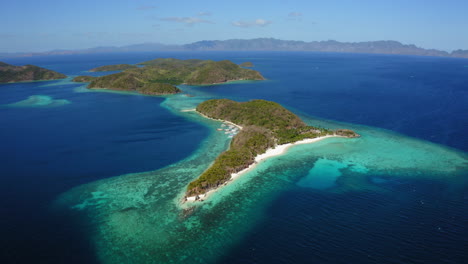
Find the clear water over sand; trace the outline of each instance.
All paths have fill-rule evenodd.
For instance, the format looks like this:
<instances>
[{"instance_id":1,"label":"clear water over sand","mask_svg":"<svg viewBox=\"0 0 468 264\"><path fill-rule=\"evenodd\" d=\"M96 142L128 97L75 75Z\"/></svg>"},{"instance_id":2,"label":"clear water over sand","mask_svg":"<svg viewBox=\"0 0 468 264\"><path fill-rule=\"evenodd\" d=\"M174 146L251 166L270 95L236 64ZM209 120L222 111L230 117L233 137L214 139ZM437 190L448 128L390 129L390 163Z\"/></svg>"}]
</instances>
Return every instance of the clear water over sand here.
<instances>
[{"instance_id":1,"label":"clear water over sand","mask_svg":"<svg viewBox=\"0 0 468 264\"><path fill-rule=\"evenodd\" d=\"M194 108L200 101L207 99L197 89L184 88L196 98L183 95L170 96L162 105L175 113L207 126L213 131L197 151L187 159L160 170L152 172L120 176L77 187L59 198L58 204L71 209L83 211L97 227L92 235L100 260L104 263L146 263L213 262L222 257L224 252L240 241L244 235L262 219L264 207L280 193L296 187L326 189L333 193L354 192L385 192L383 188L369 180L367 175L398 179L419 178L442 180L449 184L456 184L461 178L466 169L467 161L465 154L439 145L407 137L387 131L360 126L346 125L363 136L356 139L332 138L315 143L296 146L289 149L286 154L263 161L254 169L219 190L201 203L180 204L186 185L208 167L217 155L227 148L229 142L225 134L216 132L219 122L204 119L193 112L181 112L181 110Z\"/></svg>"},{"instance_id":2,"label":"clear water over sand","mask_svg":"<svg viewBox=\"0 0 468 264\"><path fill-rule=\"evenodd\" d=\"M5 250L7 263L230 263L460 263L466 258L468 230L467 195L468 185L466 121L468 73L465 60L442 58L320 53L282 52L176 52L162 53L81 55L18 58L7 62L19 65L34 64L71 75L66 80L0 85L0 105L8 105L38 94L73 103L59 107L0 107L1 177L2 235L0 245ZM292 147L286 154L264 161L254 169L218 191L202 203L180 205L187 183L199 175L230 142L226 135L215 130L221 124L203 118L192 112L181 112L208 98L229 98L237 100L264 99L278 102L300 115L309 124L332 128L352 128L363 136L357 139L328 139L314 144ZM158 57L195 58L219 60L230 59L237 63L252 61L268 80L260 82L243 82L225 85L181 88L193 97L178 95L165 98L122 93L88 91L83 85L69 82L72 76L88 74L89 69L107 64L136 63Z\"/></svg>"},{"instance_id":3,"label":"clear water over sand","mask_svg":"<svg viewBox=\"0 0 468 264\"><path fill-rule=\"evenodd\" d=\"M6 106L11 107L55 107L70 104L71 102L65 99L53 99L52 97L44 95L34 95L30 96L26 99L18 102L6 105Z\"/></svg>"}]
</instances>

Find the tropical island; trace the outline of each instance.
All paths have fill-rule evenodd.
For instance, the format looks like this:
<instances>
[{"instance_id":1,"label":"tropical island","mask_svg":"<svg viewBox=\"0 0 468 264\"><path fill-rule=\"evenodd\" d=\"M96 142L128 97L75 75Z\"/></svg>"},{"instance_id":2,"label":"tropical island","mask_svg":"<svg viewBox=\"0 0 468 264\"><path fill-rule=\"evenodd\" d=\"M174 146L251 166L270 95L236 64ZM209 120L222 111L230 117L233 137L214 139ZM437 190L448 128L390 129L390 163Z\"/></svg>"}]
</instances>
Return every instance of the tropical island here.
<instances>
[{"instance_id":1,"label":"tropical island","mask_svg":"<svg viewBox=\"0 0 468 264\"><path fill-rule=\"evenodd\" d=\"M196 111L208 118L225 121L237 126L240 130L238 134L234 136L229 149L219 155L213 164L195 180L189 184L186 193L186 200L199 200L200 196L219 187L260 160L269 156L268 150L283 151L293 143L309 143L331 136L355 138L360 136L352 130L342 129L334 131L307 125L297 116L277 103L263 100L255 100L247 102L237 102L226 99L214 99L203 102L197 106Z\"/></svg>"},{"instance_id":2,"label":"tropical island","mask_svg":"<svg viewBox=\"0 0 468 264\"><path fill-rule=\"evenodd\" d=\"M36 66L32 65L17 66L8 64L0 61L0 83L24 82L27 81L50 80L63 79L67 77L66 75L50 70Z\"/></svg>"},{"instance_id":3,"label":"tropical island","mask_svg":"<svg viewBox=\"0 0 468 264\"><path fill-rule=\"evenodd\" d=\"M88 70L91 72L96 72L113 71L120 71L135 68L137 68L137 66L129 64L119 64L115 65L108 65L102 66Z\"/></svg>"},{"instance_id":4,"label":"tropical island","mask_svg":"<svg viewBox=\"0 0 468 264\"><path fill-rule=\"evenodd\" d=\"M200 200L200 197L224 184L253 166L261 160L281 153L292 144L309 143L329 137L360 137L353 130L342 129L333 131L326 129L307 125L297 116L277 103L263 100L254 100L247 102L237 102L226 99L212 99L199 104L195 110L205 117L225 122L237 132L231 136L232 140L229 149L219 155L211 166L196 179L188 185L185 195L185 200ZM157 95L173 94L182 92L176 85L184 84L191 85L209 85L241 80L262 80L266 79L257 71L242 67L253 67L253 63L247 62L238 65L228 60L217 61L196 59L182 60L170 58L160 58L136 64L141 67L126 64L110 65L96 68L92 71L117 70L122 68L122 72L112 74L99 77L87 76L80 76L73 78L74 82L89 82L87 89L104 89L132 91L144 94Z\"/></svg>"},{"instance_id":5,"label":"tropical island","mask_svg":"<svg viewBox=\"0 0 468 264\"><path fill-rule=\"evenodd\" d=\"M209 85L241 80L264 80L265 78L257 71L243 68L236 64L228 60L219 61L191 59L189 60L182 60L169 58L165 59L157 59L140 63L144 67L132 67L121 72L100 77L84 76L78 76L72 81L81 82L90 82L87 87L91 89L105 89L129 91L135 91L143 94L156 95L173 94L182 92L175 86L180 84L195 85ZM113 68L110 66L103 66L109 68Z\"/></svg>"}]
</instances>

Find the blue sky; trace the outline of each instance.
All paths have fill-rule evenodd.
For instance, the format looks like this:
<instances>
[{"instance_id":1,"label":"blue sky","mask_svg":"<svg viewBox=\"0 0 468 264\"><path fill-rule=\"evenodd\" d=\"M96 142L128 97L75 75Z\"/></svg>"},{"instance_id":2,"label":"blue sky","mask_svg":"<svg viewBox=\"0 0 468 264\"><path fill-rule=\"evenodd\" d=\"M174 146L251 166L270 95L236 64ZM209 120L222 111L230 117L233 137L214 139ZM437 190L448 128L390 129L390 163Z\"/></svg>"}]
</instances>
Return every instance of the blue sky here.
<instances>
[{"instance_id":1,"label":"blue sky","mask_svg":"<svg viewBox=\"0 0 468 264\"><path fill-rule=\"evenodd\" d=\"M0 10L0 52L43 51L57 49L77 49L101 46L118 46L149 42L158 42L166 44L183 44L201 40L222 40L236 38L245 39L263 37L270 37L288 40L300 40L309 41L330 39L350 42L380 40L396 40L406 44L413 44L426 48L433 48L451 51L455 49L468 49L468 0L332 0L287 1L283 0L234 0L230 1L214 0L167 0L163 1L133 0L122 1L118 0L16 0L2 2Z\"/></svg>"}]
</instances>

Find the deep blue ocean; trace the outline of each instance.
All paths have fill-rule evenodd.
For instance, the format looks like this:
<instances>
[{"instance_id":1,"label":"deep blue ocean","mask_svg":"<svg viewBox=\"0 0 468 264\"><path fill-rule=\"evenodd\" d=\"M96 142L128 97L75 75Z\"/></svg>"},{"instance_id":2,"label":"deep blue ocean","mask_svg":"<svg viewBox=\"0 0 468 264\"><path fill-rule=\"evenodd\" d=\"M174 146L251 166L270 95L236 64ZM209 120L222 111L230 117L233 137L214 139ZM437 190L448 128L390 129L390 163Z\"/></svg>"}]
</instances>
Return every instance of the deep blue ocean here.
<instances>
[{"instance_id":1,"label":"deep blue ocean","mask_svg":"<svg viewBox=\"0 0 468 264\"><path fill-rule=\"evenodd\" d=\"M109 92L85 92L81 84L61 80L10 84L0 84L0 263L99 263L103 260L97 256L95 243L90 234L100 224L88 220L82 212L51 209L51 205L60 194L80 185L125 174L157 170L178 162L194 153L211 133L210 128L162 107L165 98ZM189 88L206 93L212 97L238 100L263 99L275 101L300 115L327 121L358 125L391 131L410 137L438 144L462 155L468 151L468 59L355 54L284 52L166 52L153 53L73 55L2 59L8 63L18 65L33 64L72 76L90 74L85 71L98 66L125 63L136 63L160 57L193 58L218 60L229 59L236 63L251 61L268 81L197 87ZM385 178L384 192L361 191L340 193L288 187L261 209L263 215L237 240L216 257L218 263L465 263L468 259L468 170L466 165L456 169L462 174L456 184L424 178ZM56 106L11 106L34 95L41 95L58 102ZM365 176L371 179L374 175L370 172Z\"/></svg>"}]
</instances>

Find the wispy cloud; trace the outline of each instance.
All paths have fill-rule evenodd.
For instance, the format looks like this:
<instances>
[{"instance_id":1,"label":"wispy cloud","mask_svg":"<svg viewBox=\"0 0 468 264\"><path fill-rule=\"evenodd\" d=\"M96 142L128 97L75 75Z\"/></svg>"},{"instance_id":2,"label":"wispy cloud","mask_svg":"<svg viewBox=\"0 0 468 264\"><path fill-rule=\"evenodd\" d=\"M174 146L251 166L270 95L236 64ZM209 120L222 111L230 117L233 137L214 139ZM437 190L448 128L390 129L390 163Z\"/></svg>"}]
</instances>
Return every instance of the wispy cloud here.
<instances>
[{"instance_id":1,"label":"wispy cloud","mask_svg":"<svg viewBox=\"0 0 468 264\"><path fill-rule=\"evenodd\" d=\"M191 26L197 24L203 23L214 24L214 22L208 20L202 19L198 17L165 17L167 18L162 18L159 20L164 21L173 22L187 24L185 25Z\"/></svg>"},{"instance_id":2,"label":"wispy cloud","mask_svg":"<svg viewBox=\"0 0 468 264\"><path fill-rule=\"evenodd\" d=\"M143 5L145 6L140 6L136 9L139 10L150 10L158 8L156 6L148 5Z\"/></svg>"},{"instance_id":3,"label":"wispy cloud","mask_svg":"<svg viewBox=\"0 0 468 264\"><path fill-rule=\"evenodd\" d=\"M144 17L147 19L154 20L159 20L159 17L155 15L149 15Z\"/></svg>"},{"instance_id":4,"label":"wispy cloud","mask_svg":"<svg viewBox=\"0 0 468 264\"><path fill-rule=\"evenodd\" d=\"M210 12L200 12L196 15L201 16L210 16L213 14Z\"/></svg>"},{"instance_id":5,"label":"wispy cloud","mask_svg":"<svg viewBox=\"0 0 468 264\"><path fill-rule=\"evenodd\" d=\"M302 13L298 12L291 12L287 15L290 17L302 17Z\"/></svg>"},{"instance_id":6,"label":"wispy cloud","mask_svg":"<svg viewBox=\"0 0 468 264\"><path fill-rule=\"evenodd\" d=\"M288 15L288 20L293 21L302 21L302 13L298 12L290 12Z\"/></svg>"},{"instance_id":7,"label":"wispy cloud","mask_svg":"<svg viewBox=\"0 0 468 264\"><path fill-rule=\"evenodd\" d=\"M257 19L253 21L236 21L232 22L232 25L237 27L241 27L245 28L257 26L264 27L272 23L272 21L261 19Z\"/></svg>"}]
</instances>

